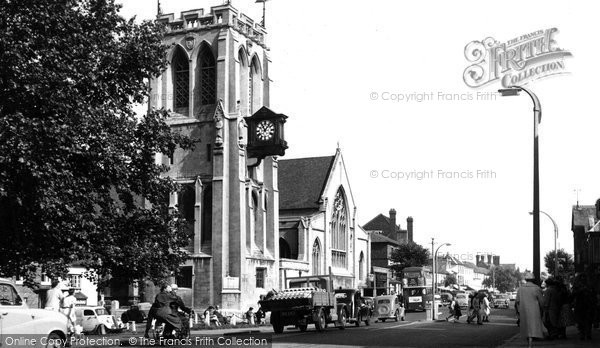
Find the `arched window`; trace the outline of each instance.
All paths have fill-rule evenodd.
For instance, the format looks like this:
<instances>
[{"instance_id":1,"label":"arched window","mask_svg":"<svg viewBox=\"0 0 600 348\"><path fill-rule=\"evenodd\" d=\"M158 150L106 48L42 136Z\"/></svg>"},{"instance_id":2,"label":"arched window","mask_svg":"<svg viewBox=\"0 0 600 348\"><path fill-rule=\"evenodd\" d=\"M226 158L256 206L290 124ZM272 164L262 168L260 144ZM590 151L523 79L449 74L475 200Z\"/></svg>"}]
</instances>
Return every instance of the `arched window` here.
<instances>
[{"instance_id":1,"label":"arched window","mask_svg":"<svg viewBox=\"0 0 600 348\"><path fill-rule=\"evenodd\" d=\"M256 191L252 191L252 203L251 210L252 208L251 217L251 227L252 231L251 232L254 239L254 244L259 250L263 250L263 237L262 218L261 214L262 214L261 206L259 204L260 200Z\"/></svg>"},{"instance_id":2,"label":"arched window","mask_svg":"<svg viewBox=\"0 0 600 348\"><path fill-rule=\"evenodd\" d=\"M291 259L292 257L291 253L291 249L289 245L285 239L283 238L279 238L279 254L280 258L284 258Z\"/></svg>"},{"instance_id":3,"label":"arched window","mask_svg":"<svg viewBox=\"0 0 600 348\"><path fill-rule=\"evenodd\" d=\"M364 255L362 251L361 252L359 258L359 265L358 269L359 273L359 281L361 281L365 278L364 269L365 264Z\"/></svg>"},{"instance_id":4,"label":"arched window","mask_svg":"<svg viewBox=\"0 0 600 348\"><path fill-rule=\"evenodd\" d=\"M333 205L333 211L331 221L332 258L332 266L346 269L347 234L347 208L344 193L341 187L336 194Z\"/></svg>"},{"instance_id":5,"label":"arched window","mask_svg":"<svg viewBox=\"0 0 600 348\"><path fill-rule=\"evenodd\" d=\"M318 239L315 239L315 242L313 243L312 254L312 274L315 275L319 275L321 272L321 266L322 260L321 251L321 247Z\"/></svg>"},{"instance_id":6,"label":"arched window","mask_svg":"<svg viewBox=\"0 0 600 348\"><path fill-rule=\"evenodd\" d=\"M173 106L175 112L186 114L189 109L189 64L187 56L183 49L177 45L173 56L171 66L173 78L174 105Z\"/></svg>"},{"instance_id":7,"label":"arched window","mask_svg":"<svg viewBox=\"0 0 600 348\"><path fill-rule=\"evenodd\" d=\"M201 229L201 251L205 253L212 253L212 187L210 183L204 185L202 196L202 206Z\"/></svg>"},{"instance_id":8,"label":"arched window","mask_svg":"<svg viewBox=\"0 0 600 348\"><path fill-rule=\"evenodd\" d=\"M202 105L216 104L216 66L214 56L211 49L207 44L203 44L198 57L199 81L200 103Z\"/></svg>"},{"instance_id":9,"label":"arched window","mask_svg":"<svg viewBox=\"0 0 600 348\"><path fill-rule=\"evenodd\" d=\"M260 71L260 64L257 58L255 56L251 62L248 73L249 77L248 88L248 102L249 114L253 114L260 106L261 100L260 98L261 94L260 88L262 79Z\"/></svg>"},{"instance_id":10,"label":"arched window","mask_svg":"<svg viewBox=\"0 0 600 348\"><path fill-rule=\"evenodd\" d=\"M247 116L250 112L248 108L249 104L248 97L249 99L249 75L248 60L246 51L241 47L238 53L239 69L239 96L240 108L243 116Z\"/></svg>"}]
</instances>

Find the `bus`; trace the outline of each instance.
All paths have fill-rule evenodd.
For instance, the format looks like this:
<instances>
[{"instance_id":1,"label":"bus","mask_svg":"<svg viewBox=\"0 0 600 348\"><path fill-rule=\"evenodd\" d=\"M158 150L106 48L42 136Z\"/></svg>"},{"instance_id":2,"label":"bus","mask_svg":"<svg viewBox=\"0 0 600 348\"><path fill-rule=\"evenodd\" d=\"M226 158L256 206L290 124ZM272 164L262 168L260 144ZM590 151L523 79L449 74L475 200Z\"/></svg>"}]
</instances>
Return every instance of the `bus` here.
<instances>
[{"instance_id":1,"label":"bus","mask_svg":"<svg viewBox=\"0 0 600 348\"><path fill-rule=\"evenodd\" d=\"M403 289L403 293L405 309L409 311L425 311L426 295L431 292L432 274L430 267L405 267L402 272L404 285Z\"/></svg>"}]
</instances>

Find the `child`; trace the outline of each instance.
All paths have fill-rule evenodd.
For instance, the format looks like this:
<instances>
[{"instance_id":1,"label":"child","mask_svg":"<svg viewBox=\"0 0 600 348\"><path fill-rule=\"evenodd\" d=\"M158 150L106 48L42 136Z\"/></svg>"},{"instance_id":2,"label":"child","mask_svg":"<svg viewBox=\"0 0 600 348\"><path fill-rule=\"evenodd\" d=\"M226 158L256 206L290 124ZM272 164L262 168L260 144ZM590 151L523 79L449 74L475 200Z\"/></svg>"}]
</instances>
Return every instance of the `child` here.
<instances>
[{"instance_id":1,"label":"child","mask_svg":"<svg viewBox=\"0 0 600 348\"><path fill-rule=\"evenodd\" d=\"M453 301L454 316L455 320L454 322L457 322L462 314L460 306L458 302L457 301Z\"/></svg>"}]
</instances>

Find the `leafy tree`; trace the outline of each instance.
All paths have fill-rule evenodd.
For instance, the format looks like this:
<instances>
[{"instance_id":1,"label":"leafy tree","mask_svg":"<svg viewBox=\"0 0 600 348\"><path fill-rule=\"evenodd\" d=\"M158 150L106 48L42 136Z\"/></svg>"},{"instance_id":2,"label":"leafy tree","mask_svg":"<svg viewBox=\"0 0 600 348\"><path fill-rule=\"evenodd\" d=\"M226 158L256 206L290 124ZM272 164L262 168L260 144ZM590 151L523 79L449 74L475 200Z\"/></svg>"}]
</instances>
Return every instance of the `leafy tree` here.
<instances>
[{"instance_id":1,"label":"leafy tree","mask_svg":"<svg viewBox=\"0 0 600 348\"><path fill-rule=\"evenodd\" d=\"M177 213L168 210L168 194L177 189L175 183L160 174L166 169L155 164L155 153L172 154L176 147L191 148L190 139L173 134L165 121L167 114L165 110L153 110L138 119L132 106L149 98L147 82L166 68L165 49L161 42L162 29L153 22L136 23L121 17L113 0L52 0L18 1L5 0L0 3L0 130L0 229L2 236L0 247L0 275L22 275L30 286L40 271L51 277L64 276L70 263L77 261L102 276L160 279L174 270L186 257L182 250L192 237Z\"/></svg>"},{"instance_id":2,"label":"leafy tree","mask_svg":"<svg viewBox=\"0 0 600 348\"><path fill-rule=\"evenodd\" d=\"M568 279L574 275L574 263L573 256L561 248L557 250L556 254L558 255L558 275L563 277L564 279ZM552 251L547 252L544 258L545 267L547 268L549 275L554 275L555 265L555 254L554 250L550 250Z\"/></svg>"},{"instance_id":3,"label":"leafy tree","mask_svg":"<svg viewBox=\"0 0 600 348\"><path fill-rule=\"evenodd\" d=\"M406 267L421 266L426 265L430 257L429 250L414 242L409 242L407 243L403 243L395 250L393 252L391 256L391 261L394 263L391 267L395 274L401 275L402 270Z\"/></svg>"},{"instance_id":4,"label":"leafy tree","mask_svg":"<svg viewBox=\"0 0 600 348\"><path fill-rule=\"evenodd\" d=\"M444 286L447 287L454 284L458 284L457 281L456 276L453 274L448 274L445 279Z\"/></svg>"},{"instance_id":5,"label":"leafy tree","mask_svg":"<svg viewBox=\"0 0 600 348\"><path fill-rule=\"evenodd\" d=\"M482 285L489 288L494 287L501 292L513 291L518 287L518 283L522 277L521 276L519 270L513 270L499 266L489 270L488 277L483 280Z\"/></svg>"}]
</instances>

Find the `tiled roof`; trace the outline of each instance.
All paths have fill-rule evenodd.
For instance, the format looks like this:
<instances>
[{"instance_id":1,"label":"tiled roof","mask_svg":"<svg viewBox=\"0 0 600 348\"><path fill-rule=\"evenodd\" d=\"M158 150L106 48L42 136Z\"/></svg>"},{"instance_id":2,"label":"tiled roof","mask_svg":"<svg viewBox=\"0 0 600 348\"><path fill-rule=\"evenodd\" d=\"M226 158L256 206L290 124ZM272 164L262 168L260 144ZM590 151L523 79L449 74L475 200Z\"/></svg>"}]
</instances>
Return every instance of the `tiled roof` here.
<instances>
[{"instance_id":1,"label":"tiled roof","mask_svg":"<svg viewBox=\"0 0 600 348\"><path fill-rule=\"evenodd\" d=\"M377 233L373 233L371 237L371 243L389 243L397 245L401 245L400 244L399 242L384 235Z\"/></svg>"},{"instance_id":2,"label":"tiled roof","mask_svg":"<svg viewBox=\"0 0 600 348\"><path fill-rule=\"evenodd\" d=\"M279 160L278 171L279 198L280 202L279 209L282 210L307 209L319 209L319 201L332 167L335 156L319 157L303 158L284 160Z\"/></svg>"}]
</instances>

